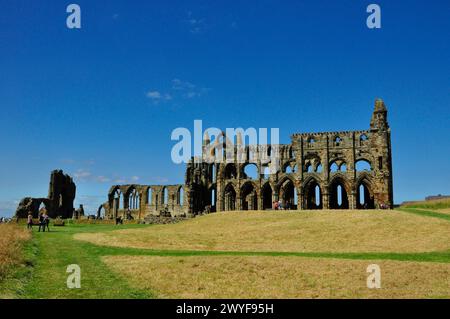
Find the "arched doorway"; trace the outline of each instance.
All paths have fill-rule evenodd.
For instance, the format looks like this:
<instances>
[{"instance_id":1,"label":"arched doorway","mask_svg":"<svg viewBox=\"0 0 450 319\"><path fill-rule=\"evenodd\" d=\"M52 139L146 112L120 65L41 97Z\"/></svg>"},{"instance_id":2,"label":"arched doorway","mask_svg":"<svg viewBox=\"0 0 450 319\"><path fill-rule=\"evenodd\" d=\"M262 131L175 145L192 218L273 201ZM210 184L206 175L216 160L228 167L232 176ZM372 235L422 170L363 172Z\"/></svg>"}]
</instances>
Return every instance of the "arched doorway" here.
<instances>
[{"instance_id":1,"label":"arched doorway","mask_svg":"<svg viewBox=\"0 0 450 319\"><path fill-rule=\"evenodd\" d=\"M163 206L168 205L169 201L169 193L167 187L164 187L162 191L161 202L161 203Z\"/></svg>"},{"instance_id":2,"label":"arched doorway","mask_svg":"<svg viewBox=\"0 0 450 319\"><path fill-rule=\"evenodd\" d=\"M179 187L178 189L177 196L177 204L181 206L183 206L184 202L184 189L183 187Z\"/></svg>"},{"instance_id":3,"label":"arched doorway","mask_svg":"<svg viewBox=\"0 0 450 319\"><path fill-rule=\"evenodd\" d=\"M279 194L280 192L280 197L282 201L283 208L288 209L296 209L295 196L295 188L294 184L291 179L287 179L281 184Z\"/></svg>"},{"instance_id":4,"label":"arched doorway","mask_svg":"<svg viewBox=\"0 0 450 319\"><path fill-rule=\"evenodd\" d=\"M232 184L228 184L225 189L224 198L224 206L225 204L224 210L227 211L234 211L236 208L236 193Z\"/></svg>"},{"instance_id":5,"label":"arched doorway","mask_svg":"<svg viewBox=\"0 0 450 319\"><path fill-rule=\"evenodd\" d=\"M304 192L305 206L306 209L322 209L323 207L322 195L322 191L319 184L318 184L316 180L312 179L304 188Z\"/></svg>"},{"instance_id":6,"label":"arched doorway","mask_svg":"<svg viewBox=\"0 0 450 319\"><path fill-rule=\"evenodd\" d=\"M370 187L368 183L364 181L362 181L358 183L357 192L357 208L360 209L375 209L373 194Z\"/></svg>"},{"instance_id":7,"label":"arched doorway","mask_svg":"<svg viewBox=\"0 0 450 319\"><path fill-rule=\"evenodd\" d=\"M119 215L121 210L123 210L124 205L124 201L122 193L118 187L114 192L113 195L112 203L113 211L113 218L117 218Z\"/></svg>"},{"instance_id":8,"label":"arched doorway","mask_svg":"<svg viewBox=\"0 0 450 319\"><path fill-rule=\"evenodd\" d=\"M150 205L152 204L152 189L150 186L147 190L147 204Z\"/></svg>"},{"instance_id":9,"label":"arched doorway","mask_svg":"<svg viewBox=\"0 0 450 319\"><path fill-rule=\"evenodd\" d=\"M138 191L134 188L132 188L128 193L128 208L131 210L138 210L140 207L140 195Z\"/></svg>"},{"instance_id":10,"label":"arched doorway","mask_svg":"<svg viewBox=\"0 0 450 319\"><path fill-rule=\"evenodd\" d=\"M209 205L210 203L209 193L207 188L202 185L196 184L192 184L190 195L190 204L193 210L194 214L204 212L206 205Z\"/></svg>"},{"instance_id":11,"label":"arched doorway","mask_svg":"<svg viewBox=\"0 0 450 319\"><path fill-rule=\"evenodd\" d=\"M248 182L242 186L241 191L242 210L257 210L257 194L255 188L252 183Z\"/></svg>"},{"instance_id":12,"label":"arched doorway","mask_svg":"<svg viewBox=\"0 0 450 319\"><path fill-rule=\"evenodd\" d=\"M96 218L99 219L104 219L106 217L106 213L105 209L103 205L100 205L97 211L97 213Z\"/></svg>"},{"instance_id":13,"label":"arched doorway","mask_svg":"<svg viewBox=\"0 0 450 319\"><path fill-rule=\"evenodd\" d=\"M261 204L263 205L262 209L264 210L271 209L273 208L272 199L272 189L269 183L266 183L262 188L262 195L261 193L263 203Z\"/></svg>"},{"instance_id":14,"label":"arched doorway","mask_svg":"<svg viewBox=\"0 0 450 319\"><path fill-rule=\"evenodd\" d=\"M344 181L340 178L335 178L330 185L329 190L330 199L329 201L330 209L349 209L349 203L348 196L345 185Z\"/></svg>"}]
</instances>

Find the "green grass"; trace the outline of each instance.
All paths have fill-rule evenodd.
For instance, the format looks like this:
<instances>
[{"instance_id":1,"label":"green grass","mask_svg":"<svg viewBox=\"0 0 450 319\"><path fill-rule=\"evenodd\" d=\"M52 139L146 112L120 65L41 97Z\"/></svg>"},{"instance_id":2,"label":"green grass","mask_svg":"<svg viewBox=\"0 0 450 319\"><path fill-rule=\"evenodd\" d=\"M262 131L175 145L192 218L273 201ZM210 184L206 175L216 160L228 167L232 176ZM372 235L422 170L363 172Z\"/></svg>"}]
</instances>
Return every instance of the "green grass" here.
<instances>
[{"instance_id":1,"label":"green grass","mask_svg":"<svg viewBox=\"0 0 450 319\"><path fill-rule=\"evenodd\" d=\"M414 202L403 205L401 208L414 208L429 209L433 210L450 208L450 199L446 198L446 199L431 200L427 201Z\"/></svg>"},{"instance_id":2,"label":"green grass","mask_svg":"<svg viewBox=\"0 0 450 319\"><path fill-rule=\"evenodd\" d=\"M26 244L24 250L26 263L20 267L19 266L6 282L0 283L1 296L21 298L104 298L112 299L119 298L154 298L156 294L131 287L127 281L109 269L102 261L102 256L118 255L183 256L292 256L311 258L333 258L363 260L387 260L450 263L450 251L418 253L341 253L319 252L287 252L223 251L159 250L98 246L87 242L74 240L72 235L82 232L107 232L119 229L151 227L147 225L139 225L133 224L118 226L110 225L71 224L63 227L52 227L51 232L39 233L34 228L32 241ZM81 269L81 289L68 289L66 285L67 276L66 269L69 264L78 264ZM434 218L442 218L450 221L450 216L433 212L414 209L400 209L406 212Z\"/></svg>"},{"instance_id":3,"label":"green grass","mask_svg":"<svg viewBox=\"0 0 450 319\"><path fill-rule=\"evenodd\" d=\"M103 298L149 298L153 297L146 292L131 288L126 281L115 275L100 259L104 254L103 248L73 240L72 235L77 232L98 231L106 231L114 229L114 226L80 225L74 225L69 227L54 227L51 232L39 233L34 229L33 242L27 246L27 250L32 252L27 254L29 267L34 268L23 278L28 282L16 284L16 296L20 298ZM68 289L66 284L67 276L66 269L69 264L78 264L81 269L81 289ZM16 273L14 277L20 277L21 273ZM135 227L134 225L124 227Z\"/></svg>"},{"instance_id":4,"label":"green grass","mask_svg":"<svg viewBox=\"0 0 450 319\"><path fill-rule=\"evenodd\" d=\"M450 221L450 214L446 214L430 211L421 209L411 208L400 208L396 210L399 210L405 212L423 216L427 217L431 217L438 218Z\"/></svg>"}]
</instances>

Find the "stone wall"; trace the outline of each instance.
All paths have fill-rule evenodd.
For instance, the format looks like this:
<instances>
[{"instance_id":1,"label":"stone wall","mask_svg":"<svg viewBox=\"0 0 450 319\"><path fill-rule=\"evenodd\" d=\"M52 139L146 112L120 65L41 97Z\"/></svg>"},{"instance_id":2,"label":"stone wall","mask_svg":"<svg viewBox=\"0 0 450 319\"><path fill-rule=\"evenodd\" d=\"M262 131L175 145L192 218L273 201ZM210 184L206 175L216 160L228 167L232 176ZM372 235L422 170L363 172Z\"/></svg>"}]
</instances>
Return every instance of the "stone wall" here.
<instances>
[{"instance_id":1,"label":"stone wall","mask_svg":"<svg viewBox=\"0 0 450 319\"><path fill-rule=\"evenodd\" d=\"M237 161L238 148L233 149L235 155L231 160L226 158L228 153L223 151L221 162L209 164L209 138L205 138L204 157L202 161L194 159L188 164L186 172L186 188L189 192L189 212L198 213L209 207L214 211L265 209L272 209L273 201L282 201L282 206L291 209L336 209L393 208L393 200L391 144L390 131L387 119L387 110L383 101L377 99L368 130L335 132L304 133L292 134L290 144L251 146L245 148L243 161ZM245 173L247 165L255 165L259 175L255 178L250 178ZM262 155L269 156L273 151L278 152L275 160L266 161ZM272 166L276 167L271 174L263 174ZM226 148L228 142L224 142L216 151ZM256 161L251 159L256 152L260 155ZM361 168L365 163L366 169Z\"/></svg>"},{"instance_id":2,"label":"stone wall","mask_svg":"<svg viewBox=\"0 0 450 319\"><path fill-rule=\"evenodd\" d=\"M110 189L107 202L100 207L108 217L126 216L141 219L148 215L159 215L161 210L168 210L172 216L193 215L218 211L272 209L275 201L280 201L283 207L290 209L360 209L393 208L393 196L391 140L386 107L382 100L377 99L368 130L354 131L303 133L292 134L290 144L240 146L239 142L234 145L223 132L213 143L206 134L203 141L203 153L201 158L194 158L187 164L184 185L116 185ZM246 174L247 165L255 165L258 173L255 179ZM238 141L243 141L242 136L237 135Z\"/></svg>"},{"instance_id":3,"label":"stone wall","mask_svg":"<svg viewBox=\"0 0 450 319\"><path fill-rule=\"evenodd\" d=\"M71 218L73 213L74 208L73 204L76 193L76 186L72 179L69 175L64 174L62 170L56 170L51 172L48 196L47 198L35 198L27 197L21 200L15 214L16 217L22 218L26 218L29 212L32 212L34 218L37 218L40 209L45 209L50 218L55 218L60 216L64 218Z\"/></svg>"}]
</instances>

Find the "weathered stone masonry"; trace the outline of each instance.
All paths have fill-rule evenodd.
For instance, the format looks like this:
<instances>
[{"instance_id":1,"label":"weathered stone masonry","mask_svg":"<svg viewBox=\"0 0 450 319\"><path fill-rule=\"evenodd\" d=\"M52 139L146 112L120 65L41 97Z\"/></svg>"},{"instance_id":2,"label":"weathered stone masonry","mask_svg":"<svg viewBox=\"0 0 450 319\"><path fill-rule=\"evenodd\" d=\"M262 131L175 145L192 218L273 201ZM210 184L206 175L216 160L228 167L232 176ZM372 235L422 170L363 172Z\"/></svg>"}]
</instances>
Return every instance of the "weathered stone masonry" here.
<instances>
[{"instance_id":1,"label":"weathered stone masonry","mask_svg":"<svg viewBox=\"0 0 450 319\"><path fill-rule=\"evenodd\" d=\"M37 218L40 209L45 209L50 218L60 217L67 218L71 218L74 210L73 204L76 193L76 186L72 179L69 175L64 174L62 170L56 170L51 173L48 196L47 198L35 198L27 197L21 200L14 216L21 218L26 218L29 212L32 212L34 218Z\"/></svg>"},{"instance_id":2,"label":"weathered stone masonry","mask_svg":"<svg viewBox=\"0 0 450 319\"><path fill-rule=\"evenodd\" d=\"M165 208L173 215L196 214L208 211L255 210L271 209L273 201L281 200L284 206L288 205L292 209L351 209L393 207L392 163L390 130L387 118L387 110L383 101L379 99L375 101L375 107L368 130L358 131L307 133L292 134L290 144L261 146L257 149L253 146L246 146L245 161L239 162L235 159L212 164L204 159L200 162L193 159L187 165L184 185L116 185L110 189L107 202L99 208L105 210L105 215L111 217L124 216L127 211L137 218L142 218L148 214L157 215ZM263 174L266 167L274 164L251 161L251 154L258 151L270 153L275 147L279 149L278 168L275 174ZM259 176L255 179L248 177L245 172L247 165L256 165ZM206 135L204 141L204 155L211 142ZM363 164L367 164L365 169L359 168Z\"/></svg>"}]
</instances>

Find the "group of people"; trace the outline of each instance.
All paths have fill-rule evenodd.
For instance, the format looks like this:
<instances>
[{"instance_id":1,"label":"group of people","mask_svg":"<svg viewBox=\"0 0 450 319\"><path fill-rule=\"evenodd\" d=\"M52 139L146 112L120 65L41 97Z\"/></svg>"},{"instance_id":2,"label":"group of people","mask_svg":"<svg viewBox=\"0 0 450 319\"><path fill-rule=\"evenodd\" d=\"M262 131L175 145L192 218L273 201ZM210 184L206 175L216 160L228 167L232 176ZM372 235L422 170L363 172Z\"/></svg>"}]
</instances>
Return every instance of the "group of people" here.
<instances>
[{"instance_id":1,"label":"group of people","mask_svg":"<svg viewBox=\"0 0 450 319\"><path fill-rule=\"evenodd\" d=\"M1 217L0 218L0 224L4 223L8 223L11 222L12 219L11 218Z\"/></svg>"},{"instance_id":2,"label":"group of people","mask_svg":"<svg viewBox=\"0 0 450 319\"><path fill-rule=\"evenodd\" d=\"M49 226L50 219L46 212L40 212L39 214L38 223L39 227L38 232L40 232L42 227L42 229L44 233L47 228L48 233L50 231ZM29 212L27 219L27 229L28 229L32 230L32 228L34 224L33 220L33 216L31 212Z\"/></svg>"},{"instance_id":3,"label":"group of people","mask_svg":"<svg viewBox=\"0 0 450 319\"><path fill-rule=\"evenodd\" d=\"M274 201L273 204L273 209L276 210L289 210L291 208L290 205L289 201L285 201L287 202L283 205L283 203L280 199L279 201Z\"/></svg>"}]
</instances>

